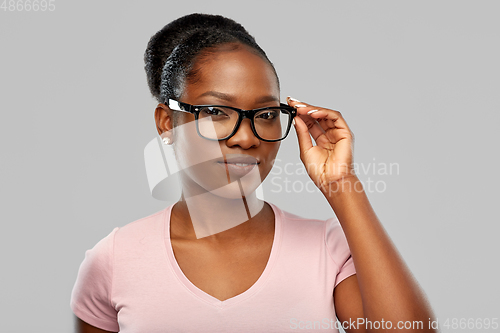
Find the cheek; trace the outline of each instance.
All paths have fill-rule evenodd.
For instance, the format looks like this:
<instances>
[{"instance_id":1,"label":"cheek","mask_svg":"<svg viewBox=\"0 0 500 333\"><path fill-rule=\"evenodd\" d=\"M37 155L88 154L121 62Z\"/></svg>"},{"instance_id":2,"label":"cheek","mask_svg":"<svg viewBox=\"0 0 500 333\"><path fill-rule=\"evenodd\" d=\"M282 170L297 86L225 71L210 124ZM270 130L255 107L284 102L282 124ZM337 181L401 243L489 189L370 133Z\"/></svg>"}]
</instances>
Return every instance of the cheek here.
<instances>
[{"instance_id":1,"label":"cheek","mask_svg":"<svg viewBox=\"0 0 500 333\"><path fill-rule=\"evenodd\" d=\"M180 124L176 127L174 132L175 148L178 159L179 168L185 169L194 165L202 163L222 157L220 146L218 141L207 140L200 137L197 133L195 121Z\"/></svg>"},{"instance_id":2,"label":"cheek","mask_svg":"<svg viewBox=\"0 0 500 333\"><path fill-rule=\"evenodd\" d=\"M222 157L221 147L219 141L215 141L203 139L197 134L195 122L189 122L176 127L175 140L174 148L178 167L189 180L189 182L193 181L202 187L209 191L216 188L226 185L228 182L224 169L213 161Z\"/></svg>"}]
</instances>

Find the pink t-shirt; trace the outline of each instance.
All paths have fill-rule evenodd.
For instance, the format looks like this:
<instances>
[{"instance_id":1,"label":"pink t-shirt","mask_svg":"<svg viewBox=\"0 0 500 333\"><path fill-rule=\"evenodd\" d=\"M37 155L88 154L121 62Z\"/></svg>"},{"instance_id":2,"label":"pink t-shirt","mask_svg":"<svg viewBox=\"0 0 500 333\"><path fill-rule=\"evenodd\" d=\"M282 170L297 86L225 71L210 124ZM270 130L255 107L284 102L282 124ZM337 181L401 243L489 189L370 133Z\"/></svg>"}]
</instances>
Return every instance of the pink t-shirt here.
<instances>
[{"instance_id":1,"label":"pink t-shirt","mask_svg":"<svg viewBox=\"0 0 500 333\"><path fill-rule=\"evenodd\" d=\"M170 216L172 205L163 210L114 230L91 249L87 251L72 292L71 307L76 316L94 326L105 330L124 333L187 332L295 332L299 330L336 332L335 324L336 318L333 300L333 290L338 283L356 272L344 234L336 218L321 220L305 219L284 211L269 203L275 213L275 236L269 260L261 276L248 290L234 297L221 301L199 289L186 278L175 259L170 240Z\"/></svg>"}]
</instances>

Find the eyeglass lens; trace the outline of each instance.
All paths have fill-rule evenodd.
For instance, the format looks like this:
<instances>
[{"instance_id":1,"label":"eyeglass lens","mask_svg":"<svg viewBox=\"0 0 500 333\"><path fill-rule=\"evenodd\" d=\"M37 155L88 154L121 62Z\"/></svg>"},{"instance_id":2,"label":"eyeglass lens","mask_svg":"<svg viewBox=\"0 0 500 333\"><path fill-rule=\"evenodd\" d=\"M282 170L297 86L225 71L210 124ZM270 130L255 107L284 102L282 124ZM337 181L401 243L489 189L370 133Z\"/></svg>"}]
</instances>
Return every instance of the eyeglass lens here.
<instances>
[{"instance_id":1,"label":"eyeglass lens","mask_svg":"<svg viewBox=\"0 0 500 333\"><path fill-rule=\"evenodd\" d=\"M237 124L239 115L236 111L231 109L217 106L217 107L210 106L199 108L198 125L199 131L202 136L211 139L221 139L230 135L234 130ZM282 110L278 107L275 108L263 110L256 113L253 120L256 133L264 140L278 140L285 137L290 121L291 114L286 110Z\"/></svg>"}]
</instances>

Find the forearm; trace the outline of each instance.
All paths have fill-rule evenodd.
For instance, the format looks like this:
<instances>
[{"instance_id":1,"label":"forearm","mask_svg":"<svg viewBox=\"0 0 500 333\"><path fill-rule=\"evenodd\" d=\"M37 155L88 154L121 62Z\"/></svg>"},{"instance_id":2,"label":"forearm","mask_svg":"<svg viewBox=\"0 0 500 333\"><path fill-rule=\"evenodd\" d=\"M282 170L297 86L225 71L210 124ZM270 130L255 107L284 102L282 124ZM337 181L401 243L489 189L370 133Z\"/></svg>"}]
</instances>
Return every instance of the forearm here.
<instances>
[{"instance_id":1,"label":"forearm","mask_svg":"<svg viewBox=\"0 0 500 333\"><path fill-rule=\"evenodd\" d=\"M365 318L372 321L388 320L394 324L399 321L423 321L424 331L434 331L428 328L429 317L433 321L433 314L424 294L396 249L373 210L358 178L353 176L342 181L323 193L337 216L345 233L356 269L358 282L363 305L363 310Z\"/></svg>"}]
</instances>

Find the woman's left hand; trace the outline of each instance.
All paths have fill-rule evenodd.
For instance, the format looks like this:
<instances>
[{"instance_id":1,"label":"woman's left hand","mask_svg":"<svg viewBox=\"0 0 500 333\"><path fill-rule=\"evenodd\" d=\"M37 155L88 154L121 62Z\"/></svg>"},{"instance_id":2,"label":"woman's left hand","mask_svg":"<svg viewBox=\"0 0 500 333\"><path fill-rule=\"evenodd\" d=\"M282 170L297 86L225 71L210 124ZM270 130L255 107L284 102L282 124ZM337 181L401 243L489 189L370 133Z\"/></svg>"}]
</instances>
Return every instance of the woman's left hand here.
<instances>
[{"instance_id":1,"label":"woman's left hand","mask_svg":"<svg viewBox=\"0 0 500 333\"><path fill-rule=\"evenodd\" d=\"M296 108L297 112L295 119L295 127L298 139L300 152L300 157L305 166L310 177L323 193L329 190L332 184L339 182L345 178L354 176L353 161L353 145L354 137L347 124L340 113L340 112L324 108L318 107L302 102L294 100L289 97L287 101L289 105ZM315 139L316 145L312 143L311 136Z\"/></svg>"}]
</instances>

